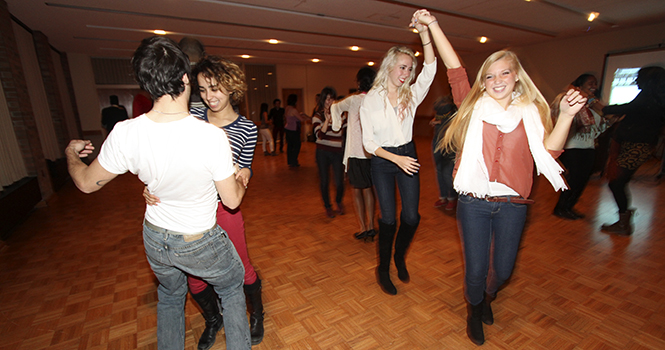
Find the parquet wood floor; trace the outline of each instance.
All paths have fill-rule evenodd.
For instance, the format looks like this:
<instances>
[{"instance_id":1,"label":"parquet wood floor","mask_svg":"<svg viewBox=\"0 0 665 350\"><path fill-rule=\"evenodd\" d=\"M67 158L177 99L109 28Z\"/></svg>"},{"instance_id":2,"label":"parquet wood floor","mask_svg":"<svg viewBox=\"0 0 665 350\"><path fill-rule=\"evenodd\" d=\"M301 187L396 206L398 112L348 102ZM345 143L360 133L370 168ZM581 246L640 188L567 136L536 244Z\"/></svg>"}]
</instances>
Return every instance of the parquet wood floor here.
<instances>
[{"instance_id":1,"label":"parquet wood floor","mask_svg":"<svg viewBox=\"0 0 665 350\"><path fill-rule=\"evenodd\" d=\"M300 169L287 169L285 154L265 158L258 147L253 178L243 205L250 258L262 277L266 315L266 336L258 349L476 349L465 335L465 307L462 288L463 269L460 244L453 214L432 207L437 195L428 138L417 139L421 165L421 223L407 258L412 282L400 283L392 266L393 277L399 292L395 297L382 293L375 281L376 250L374 243L364 243L351 238L357 227L349 188L346 193L347 214L330 219L325 216L319 193L313 143L303 144ZM529 217L514 275L494 304L496 324L485 327L487 341L483 349L665 349L665 215L660 214L665 202L665 188L654 180L657 162L647 163L631 185L634 207L638 209L633 237L615 237L599 232L599 225L616 219L616 209L605 181L594 176L577 208L587 214L587 219L570 223L550 215L556 196L544 178L536 181ZM156 349L156 283L142 249L141 224L144 208L141 183L132 174L120 176L97 194L84 195L68 184L15 231L0 254L0 349ZM186 349L194 349L205 323L189 299L186 308ZM214 349L224 349L224 337L221 332Z\"/></svg>"}]
</instances>

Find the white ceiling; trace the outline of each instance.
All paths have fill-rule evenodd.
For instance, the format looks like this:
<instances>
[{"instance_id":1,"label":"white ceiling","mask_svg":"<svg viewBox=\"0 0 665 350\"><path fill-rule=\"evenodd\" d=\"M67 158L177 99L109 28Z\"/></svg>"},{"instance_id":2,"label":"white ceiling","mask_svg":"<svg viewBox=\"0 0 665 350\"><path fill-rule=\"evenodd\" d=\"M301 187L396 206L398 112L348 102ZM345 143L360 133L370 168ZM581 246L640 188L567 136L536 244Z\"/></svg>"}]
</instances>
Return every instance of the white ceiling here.
<instances>
[{"instance_id":1,"label":"white ceiling","mask_svg":"<svg viewBox=\"0 0 665 350\"><path fill-rule=\"evenodd\" d=\"M252 55L245 63L263 63L307 64L312 57L322 59L320 64L360 66L370 60L379 62L387 49L394 44L402 44L418 49L419 38L407 28L411 15L416 9L427 8L433 13L461 55L489 52L511 46L520 46L665 21L665 0L455 0L420 0L410 1L388 0L245 0L239 1L195 0L6 0L11 14L31 29L43 32L55 48L63 52L84 53L94 57L130 57L142 38L149 36L154 29L164 29L176 42L183 36L194 36L204 43L208 53L225 56L238 61L241 54ZM588 12L600 12L600 17L592 23L587 21ZM490 40L483 45L478 42L480 36L487 36ZM271 38L281 40L277 46L266 42ZM349 48L355 44L361 49L353 53Z\"/></svg>"}]
</instances>

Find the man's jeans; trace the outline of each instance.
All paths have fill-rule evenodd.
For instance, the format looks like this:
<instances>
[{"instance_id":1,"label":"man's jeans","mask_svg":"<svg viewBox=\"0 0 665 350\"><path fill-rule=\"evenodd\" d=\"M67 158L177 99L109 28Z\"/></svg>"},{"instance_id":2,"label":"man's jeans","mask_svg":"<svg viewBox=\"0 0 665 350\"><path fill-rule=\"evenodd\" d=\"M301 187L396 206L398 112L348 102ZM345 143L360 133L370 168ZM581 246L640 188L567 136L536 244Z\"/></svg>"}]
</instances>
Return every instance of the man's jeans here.
<instances>
[{"instance_id":1,"label":"man's jeans","mask_svg":"<svg viewBox=\"0 0 665 350\"><path fill-rule=\"evenodd\" d=\"M186 273L200 277L211 285L222 299L227 349L251 349L249 328L246 313L246 307L243 289L244 273L243 265L233 245L219 225L203 233L203 238L190 242L185 242L182 235L177 235L168 230L144 224L144 245L148 261L159 282L158 291L159 302L157 308L158 316L157 333L159 350L184 349L185 329L184 307L187 291Z\"/></svg>"},{"instance_id":2,"label":"man's jeans","mask_svg":"<svg viewBox=\"0 0 665 350\"><path fill-rule=\"evenodd\" d=\"M457 221L462 243L465 263L465 293L467 301L474 306L483 301L484 291L491 295L495 295L499 287L511 276L519 247L527 212L527 204L490 202L465 195L461 195L458 200L457 211ZM490 272L490 256L492 260L492 269Z\"/></svg>"}]
</instances>

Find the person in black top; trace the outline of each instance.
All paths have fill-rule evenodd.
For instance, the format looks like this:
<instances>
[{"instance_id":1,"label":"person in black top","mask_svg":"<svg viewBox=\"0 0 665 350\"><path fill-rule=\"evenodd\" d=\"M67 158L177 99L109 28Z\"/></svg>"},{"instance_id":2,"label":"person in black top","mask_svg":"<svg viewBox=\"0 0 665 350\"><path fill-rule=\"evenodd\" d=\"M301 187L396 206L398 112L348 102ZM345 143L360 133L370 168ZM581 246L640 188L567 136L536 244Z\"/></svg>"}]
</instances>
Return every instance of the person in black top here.
<instances>
[{"instance_id":1,"label":"person in black top","mask_svg":"<svg viewBox=\"0 0 665 350\"><path fill-rule=\"evenodd\" d=\"M128 115L125 107L119 104L118 96L114 95L110 95L110 102L111 106L102 109L102 120L101 122L102 126L106 131L107 135L111 132L114 127L116 123L128 119Z\"/></svg>"},{"instance_id":2,"label":"person in black top","mask_svg":"<svg viewBox=\"0 0 665 350\"><path fill-rule=\"evenodd\" d=\"M628 203L627 186L637 169L651 156L656 145L661 131L665 123L665 69L653 66L640 69L635 81L641 92L630 102L626 104L606 106L602 111L607 115L625 115L620 121L612 137L610 148L610 158L608 162L607 174L609 179L609 187L616 201L619 211L619 221L609 225L602 225L601 231L625 236L633 234L631 219L634 210L628 210Z\"/></svg>"},{"instance_id":3,"label":"person in black top","mask_svg":"<svg viewBox=\"0 0 665 350\"><path fill-rule=\"evenodd\" d=\"M279 150L281 154L283 152L284 140L284 117L285 109L281 107L281 100L276 98L273 102L274 108L271 109L269 113L268 120L272 121L273 127L273 134L272 134L275 144L279 139Z\"/></svg>"}]
</instances>

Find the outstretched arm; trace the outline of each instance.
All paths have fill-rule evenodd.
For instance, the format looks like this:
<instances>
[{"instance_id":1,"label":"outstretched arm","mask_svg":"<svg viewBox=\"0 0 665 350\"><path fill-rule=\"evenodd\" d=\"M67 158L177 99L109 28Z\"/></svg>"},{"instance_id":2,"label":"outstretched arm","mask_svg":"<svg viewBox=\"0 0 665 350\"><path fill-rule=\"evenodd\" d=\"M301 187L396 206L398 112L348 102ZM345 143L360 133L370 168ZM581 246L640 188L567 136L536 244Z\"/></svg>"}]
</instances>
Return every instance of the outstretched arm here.
<instances>
[{"instance_id":1,"label":"outstretched arm","mask_svg":"<svg viewBox=\"0 0 665 350\"><path fill-rule=\"evenodd\" d=\"M92 193L102 188L107 183L113 179L118 175L109 172L100 165L96 158L89 167L79 159L86 157L92 152L94 148L89 140L72 140L64 151L67 158L68 170L71 177L78 189L85 193Z\"/></svg>"},{"instance_id":2,"label":"outstretched arm","mask_svg":"<svg viewBox=\"0 0 665 350\"><path fill-rule=\"evenodd\" d=\"M420 31L419 26L428 28L432 38L433 43L435 44L439 54L441 57L445 65L448 69L461 67L461 63L455 51L440 27L436 18L430 14L428 10L423 9L416 11L413 15L411 25Z\"/></svg>"}]
</instances>

